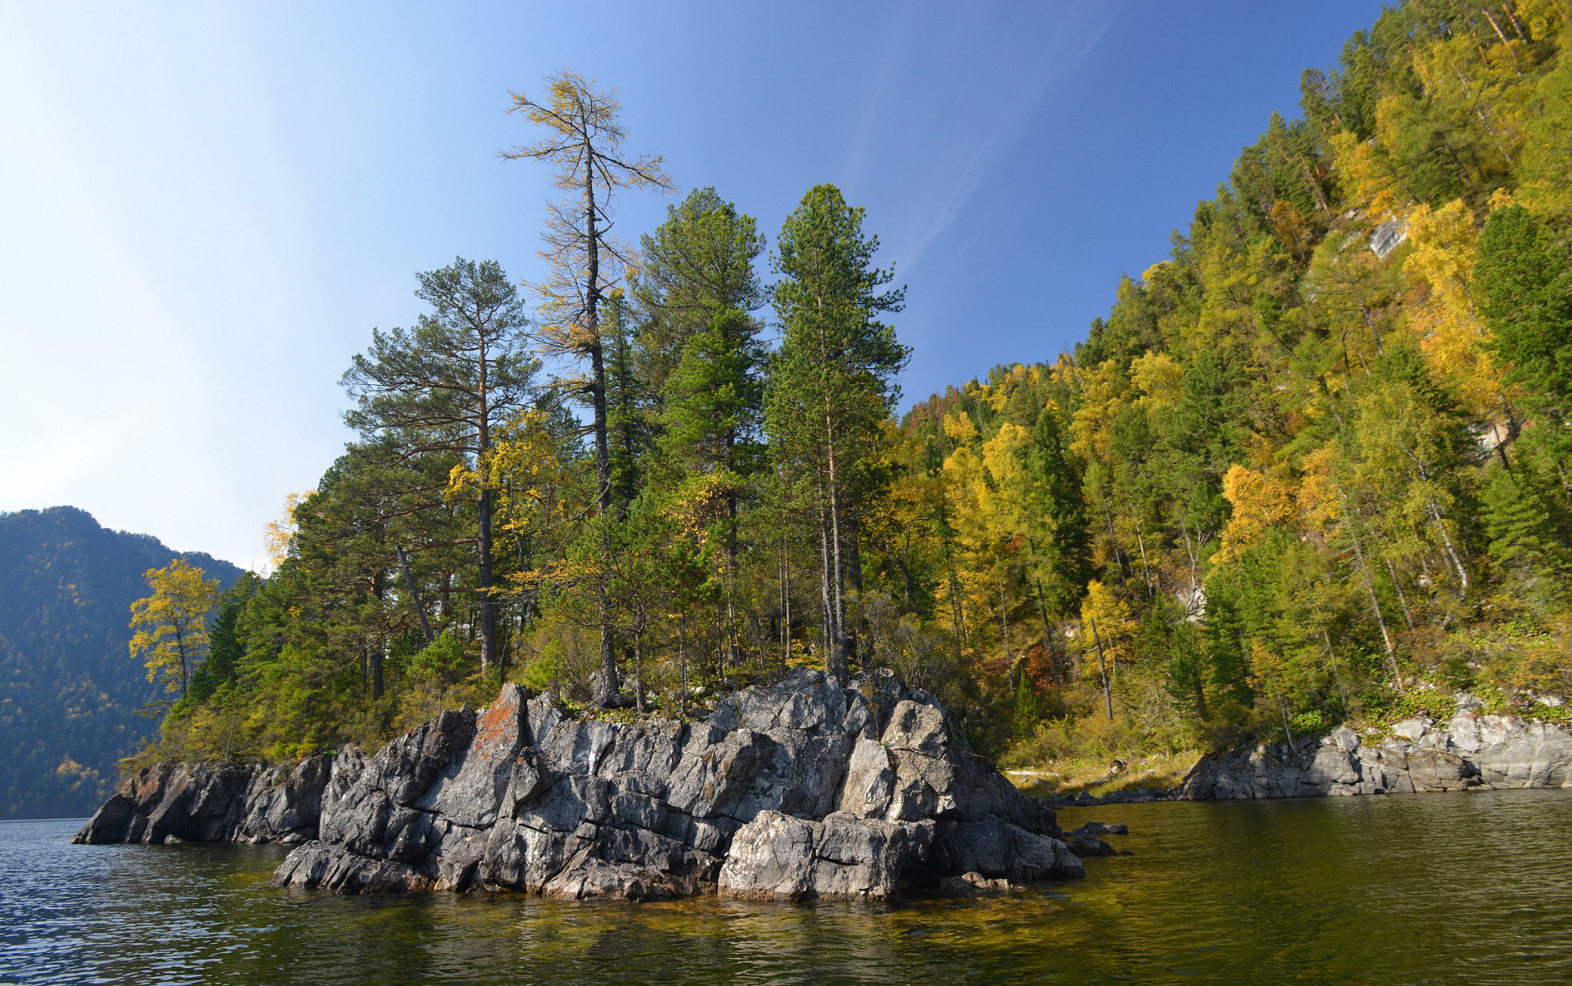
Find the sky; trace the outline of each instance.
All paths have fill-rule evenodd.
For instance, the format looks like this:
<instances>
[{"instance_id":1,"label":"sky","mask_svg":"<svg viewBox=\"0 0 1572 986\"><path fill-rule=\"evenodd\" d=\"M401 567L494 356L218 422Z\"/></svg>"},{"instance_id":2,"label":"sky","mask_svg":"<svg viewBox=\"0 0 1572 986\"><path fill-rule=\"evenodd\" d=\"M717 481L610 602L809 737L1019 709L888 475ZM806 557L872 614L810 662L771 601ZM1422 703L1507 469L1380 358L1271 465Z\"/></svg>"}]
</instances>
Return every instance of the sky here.
<instances>
[{"instance_id":1,"label":"sky","mask_svg":"<svg viewBox=\"0 0 1572 986\"><path fill-rule=\"evenodd\" d=\"M509 89L538 95L548 74L566 67L620 91L630 153L660 153L679 193L710 184L773 235L811 185L838 184L908 289L906 310L890 319L914 354L902 380L906 403L987 373L993 365L1054 359L1110 307L1119 278L1155 264L1275 110L1296 117L1300 70L1334 64L1345 40L1379 15L1377 0L1324 0L1313 7L1253 2L931 2L927 0L668 3L91 3L0 0L0 481L0 512L67 504L90 510L102 523L257 568L264 563L263 532L290 492L309 490L349 439L339 378L376 328L411 324L420 312L413 275L464 258L496 260L522 281L540 276L539 233L550 186L544 165L502 159L497 152L532 140L523 118L507 113ZM631 191L618 199L618 233L631 240L657 225L676 198Z\"/></svg>"}]
</instances>

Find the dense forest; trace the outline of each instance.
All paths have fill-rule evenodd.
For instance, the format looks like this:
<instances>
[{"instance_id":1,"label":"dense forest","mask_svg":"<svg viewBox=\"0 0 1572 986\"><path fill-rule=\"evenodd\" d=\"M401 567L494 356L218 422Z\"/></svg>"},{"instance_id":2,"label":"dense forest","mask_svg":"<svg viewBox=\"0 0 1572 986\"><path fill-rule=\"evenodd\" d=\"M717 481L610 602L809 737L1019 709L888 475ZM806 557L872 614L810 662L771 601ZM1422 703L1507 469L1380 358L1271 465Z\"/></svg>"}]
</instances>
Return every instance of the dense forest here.
<instances>
[{"instance_id":1,"label":"dense forest","mask_svg":"<svg viewBox=\"0 0 1572 986\"><path fill-rule=\"evenodd\" d=\"M219 601L210 650L147 755L290 757L348 740L375 742L447 705L484 703L509 679L600 715L692 714L717 690L793 667L890 668L944 698L980 748L1022 761L1214 747L1252 736L1298 738L1335 725L1448 707L1453 689L1550 718L1571 690L1572 543L1572 34L1564 0L1410 0L1349 39L1334 69L1304 71L1299 116L1274 116L1160 263L1117 285L1112 309L1070 354L996 371L896 414L905 350L894 334L904 297L860 211L829 184L811 188L773 236L712 187L687 192L636 244L611 238L615 197L673 189L658 157L630 153L614 95L569 72L512 99L526 143L505 156L553 175L564 196L545 216L545 281L519 285L494 263L462 260L417 278L426 312L413 327L377 331L343 376L356 438L313 490L293 498L275 530L277 568L267 580L245 579Z\"/></svg>"},{"instance_id":2,"label":"dense forest","mask_svg":"<svg viewBox=\"0 0 1572 986\"><path fill-rule=\"evenodd\" d=\"M146 742L156 731L157 719L138 714L158 698L142 667L128 659L126 623L129 605L148 590L143 574L181 556L227 585L240 575L240 569L202 554L179 555L150 536L105 530L88 513L68 506L0 514L0 681L0 750L0 818L81 816L90 812L106 797L117 776L117 762Z\"/></svg>"}]
</instances>

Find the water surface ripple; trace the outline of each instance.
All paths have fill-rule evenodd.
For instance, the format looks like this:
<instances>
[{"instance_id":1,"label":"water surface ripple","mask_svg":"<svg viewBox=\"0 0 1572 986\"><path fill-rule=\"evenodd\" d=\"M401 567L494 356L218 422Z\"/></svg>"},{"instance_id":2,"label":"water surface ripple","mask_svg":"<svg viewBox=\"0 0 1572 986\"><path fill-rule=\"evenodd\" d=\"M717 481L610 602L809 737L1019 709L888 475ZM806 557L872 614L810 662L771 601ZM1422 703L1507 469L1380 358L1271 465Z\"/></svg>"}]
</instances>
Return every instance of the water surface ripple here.
<instances>
[{"instance_id":1,"label":"water surface ripple","mask_svg":"<svg viewBox=\"0 0 1572 986\"><path fill-rule=\"evenodd\" d=\"M916 902L893 906L773 905L705 900L659 905L580 904L486 895L347 898L264 886L283 849L201 845L81 847L66 843L80 821L0 822L0 983L243 984L519 983L732 984L975 983L1524 984L1572 983L1572 790L1242 803L1117 806L1064 812L1062 822L1126 821L1134 834L1118 841L1137 855L1088 862L1088 879L994 899Z\"/></svg>"}]
</instances>

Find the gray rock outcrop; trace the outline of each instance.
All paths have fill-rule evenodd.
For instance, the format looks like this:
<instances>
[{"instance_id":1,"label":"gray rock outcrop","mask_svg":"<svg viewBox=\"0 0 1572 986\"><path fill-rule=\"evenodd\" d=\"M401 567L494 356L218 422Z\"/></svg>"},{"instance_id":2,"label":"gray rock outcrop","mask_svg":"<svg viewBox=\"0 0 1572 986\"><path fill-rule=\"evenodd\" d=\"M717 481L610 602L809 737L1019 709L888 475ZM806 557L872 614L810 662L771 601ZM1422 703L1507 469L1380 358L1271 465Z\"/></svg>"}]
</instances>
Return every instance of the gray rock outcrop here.
<instances>
[{"instance_id":1,"label":"gray rock outcrop","mask_svg":"<svg viewBox=\"0 0 1572 986\"><path fill-rule=\"evenodd\" d=\"M1462 695L1451 719L1412 718L1391 726L1389 737L1369 742L1344 726L1319 739L1267 745L1201 759L1187 775L1177 796L1188 801L1498 789L1572 787L1572 734L1549 723L1481 712L1477 700Z\"/></svg>"},{"instance_id":2,"label":"gray rock outcrop","mask_svg":"<svg viewBox=\"0 0 1572 986\"><path fill-rule=\"evenodd\" d=\"M275 884L356 893L411 890L505 889L563 897L669 898L711 893L751 899L875 898L939 888L949 879L992 888L1042 878L1081 875L1081 863L1062 842L1051 809L1020 794L989 763L964 751L947 716L932 697L901 685L888 675L869 675L844 688L819 672L798 671L774 686L730 695L704 722L651 721L623 723L572 718L543 698L528 700L511 684L487 710L449 712L398 738L369 758L348 748L335 759L323 794L319 838L294 850L274 875Z\"/></svg>"},{"instance_id":3,"label":"gray rock outcrop","mask_svg":"<svg viewBox=\"0 0 1572 986\"><path fill-rule=\"evenodd\" d=\"M136 842L158 844L176 842L300 843L317 837L322 798L329 779L331 757L313 757L293 766L268 766L260 764L191 765L167 762L142 770L128 778L76 835L73 842L91 844Z\"/></svg>"}]
</instances>

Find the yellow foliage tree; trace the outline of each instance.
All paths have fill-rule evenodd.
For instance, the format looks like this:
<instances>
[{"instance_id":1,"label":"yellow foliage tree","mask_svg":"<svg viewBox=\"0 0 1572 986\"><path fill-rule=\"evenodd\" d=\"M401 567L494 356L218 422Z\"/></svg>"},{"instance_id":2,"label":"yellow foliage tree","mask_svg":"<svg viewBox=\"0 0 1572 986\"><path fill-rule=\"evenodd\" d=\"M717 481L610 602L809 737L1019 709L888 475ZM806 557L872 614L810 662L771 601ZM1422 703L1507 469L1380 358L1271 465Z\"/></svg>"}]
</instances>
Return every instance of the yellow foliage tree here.
<instances>
[{"instance_id":1,"label":"yellow foliage tree","mask_svg":"<svg viewBox=\"0 0 1572 986\"><path fill-rule=\"evenodd\" d=\"M1335 447L1328 445L1317 449L1304 458L1296 498L1301 528L1325 540L1330 539L1343 514L1341 495L1333 474L1336 463Z\"/></svg>"},{"instance_id":2,"label":"yellow foliage tree","mask_svg":"<svg viewBox=\"0 0 1572 986\"><path fill-rule=\"evenodd\" d=\"M1082 659L1082 676L1100 679L1108 719L1113 720L1112 685L1120 664L1132 662L1134 637L1137 625L1127 604L1099 580L1088 582L1087 593L1082 602L1081 615L1084 635L1091 648L1085 656L1096 661Z\"/></svg>"},{"instance_id":3,"label":"yellow foliage tree","mask_svg":"<svg viewBox=\"0 0 1572 986\"><path fill-rule=\"evenodd\" d=\"M1149 410L1170 410L1177 407L1180 399L1183 369L1169 354L1148 350L1144 355L1131 361L1130 377L1142 393L1139 402Z\"/></svg>"},{"instance_id":4,"label":"yellow foliage tree","mask_svg":"<svg viewBox=\"0 0 1572 986\"><path fill-rule=\"evenodd\" d=\"M166 692L184 695L196 666L206 655L209 644L207 617L218 597L220 580L206 578L204 571L177 557L162 569L148 569L144 577L152 593L132 603L130 625L133 635L129 645L131 656L144 662L150 683L162 675Z\"/></svg>"},{"instance_id":5,"label":"yellow foliage tree","mask_svg":"<svg viewBox=\"0 0 1572 986\"><path fill-rule=\"evenodd\" d=\"M984 521L991 537L1000 541L1007 540L1023 533L1027 524L1025 497L1028 484L1023 467L1022 452L1030 440L1030 434L1021 426L1006 422L1001 425L999 431L982 446L982 463L987 472L988 481L979 486L977 495Z\"/></svg>"},{"instance_id":6,"label":"yellow foliage tree","mask_svg":"<svg viewBox=\"0 0 1572 986\"><path fill-rule=\"evenodd\" d=\"M551 433L547 412L528 408L499 428L485 457L473 465L462 463L450 470L446 496L462 499L471 488L484 484L496 494L496 515L502 534L515 542L546 537L570 508L566 500L572 466L559 438ZM560 564L547 571L525 571L511 577L531 586L561 574Z\"/></svg>"},{"instance_id":7,"label":"yellow foliage tree","mask_svg":"<svg viewBox=\"0 0 1572 986\"><path fill-rule=\"evenodd\" d=\"M1520 181L1518 193L1524 206L1545 218L1564 219L1572 215L1572 169L1566 165L1572 158L1572 26L1564 23L1565 0L1534 0L1532 14L1523 9L1530 4L1520 3L1519 7L1536 40L1545 40L1559 33L1560 52L1553 70L1541 78L1522 111L1524 140L1521 154L1514 169Z\"/></svg>"},{"instance_id":8,"label":"yellow foliage tree","mask_svg":"<svg viewBox=\"0 0 1572 986\"><path fill-rule=\"evenodd\" d=\"M1264 471L1258 472L1234 463L1223 477L1223 494L1233 509L1222 536L1221 545L1213 560L1219 564L1228 564L1249 548L1260 544L1270 526L1294 519L1297 513L1292 482Z\"/></svg>"},{"instance_id":9,"label":"yellow foliage tree","mask_svg":"<svg viewBox=\"0 0 1572 986\"><path fill-rule=\"evenodd\" d=\"M267 553L270 566L275 569L282 564L288 553L289 548L299 528L297 515L308 499L316 494L315 489L301 493L286 493L284 508L278 520L268 522L264 532L264 548Z\"/></svg>"},{"instance_id":10,"label":"yellow foliage tree","mask_svg":"<svg viewBox=\"0 0 1572 986\"><path fill-rule=\"evenodd\" d=\"M1375 140L1362 141L1351 131L1342 131L1331 139L1335 170L1341 177L1352 201L1365 204L1366 214L1372 222L1379 222L1400 210L1407 198ZM1378 121L1390 116L1391 104L1389 96L1378 103Z\"/></svg>"},{"instance_id":11,"label":"yellow foliage tree","mask_svg":"<svg viewBox=\"0 0 1572 986\"><path fill-rule=\"evenodd\" d=\"M1548 39L1560 30L1566 19L1567 8L1564 0L1518 0L1515 4L1517 18L1528 29L1533 40L1538 41Z\"/></svg>"},{"instance_id":12,"label":"yellow foliage tree","mask_svg":"<svg viewBox=\"0 0 1572 986\"><path fill-rule=\"evenodd\" d=\"M633 260L632 252L611 237L615 193L619 189L672 189L659 155L631 156L622 149L627 134L618 119L621 107L615 90L602 88L580 74L565 70L548 77L547 96L540 102L521 92L512 92L513 107L544 134L537 142L502 153L504 158L544 161L553 167L554 184L565 193L563 200L548 205L542 251L548 275L535 285L542 320L537 335L545 352L588 363L588 375L570 383L589 397L597 476L597 509L602 517L613 514L607 395L606 352L607 336L600 312ZM599 593L601 652L601 676L595 701L604 707L615 699L620 678L612 642L609 601L603 588ZM610 553L609 526L602 538L602 551Z\"/></svg>"},{"instance_id":13,"label":"yellow foliage tree","mask_svg":"<svg viewBox=\"0 0 1572 986\"><path fill-rule=\"evenodd\" d=\"M1128 379L1117 361L1110 359L1080 376L1084 387L1084 397L1080 407L1074 413L1071 425L1071 450L1085 460L1102 460L1106 457L1110 428L1122 409L1128 387Z\"/></svg>"},{"instance_id":14,"label":"yellow foliage tree","mask_svg":"<svg viewBox=\"0 0 1572 986\"><path fill-rule=\"evenodd\" d=\"M973 441L978 433L975 425L966 411L962 410L952 413L948 413L943 416L942 425L945 434L953 441L961 445L966 445Z\"/></svg>"},{"instance_id":15,"label":"yellow foliage tree","mask_svg":"<svg viewBox=\"0 0 1572 986\"><path fill-rule=\"evenodd\" d=\"M940 473L946 498L951 505L951 522L955 530L962 563L956 573L956 579L964 597L964 608L969 611L986 610L993 593L991 588L995 546L990 543L986 518L979 494L985 487L983 463L970 445L962 444L946 457ZM946 418L946 425L953 420L963 420L970 426L970 419L962 412L959 419Z\"/></svg>"},{"instance_id":16,"label":"yellow foliage tree","mask_svg":"<svg viewBox=\"0 0 1572 986\"><path fill-rule=\"evenodd\" d=\"M1302 259L1308 254L1314 238L1314 232L1295 206L1287 200L1277 200L1268 214L1277 237L1296 259Z\"/></svg>"},{"instance_id":17,"label":"yellow foliage tree","mask_svg":"<svg viewBox=\"0 0 1572 986\"><path fill-rule=\"evenodd\" d=\"M1502 374L1485 345L1489 331L1477 317L1467 287L1477 255L1478 232L1470 208L1458 199L1437 209L1421 204L1408 214L1408 229L1412 249L1402 268L1412 284L1424 290L1424 297L1409 309L1408 324L1435 372L1454 383L1465 406L1478 417L1494 421L1504 416L1505 404Z\"/></svg>"}]
</instances>

